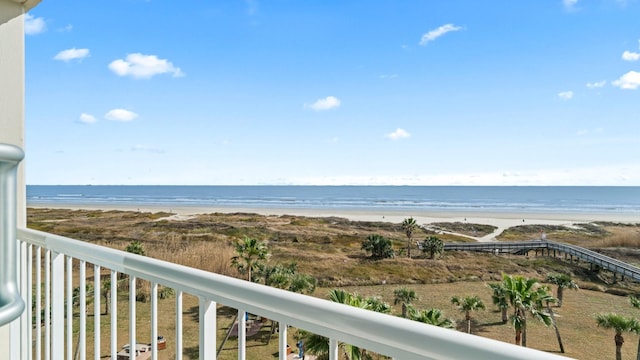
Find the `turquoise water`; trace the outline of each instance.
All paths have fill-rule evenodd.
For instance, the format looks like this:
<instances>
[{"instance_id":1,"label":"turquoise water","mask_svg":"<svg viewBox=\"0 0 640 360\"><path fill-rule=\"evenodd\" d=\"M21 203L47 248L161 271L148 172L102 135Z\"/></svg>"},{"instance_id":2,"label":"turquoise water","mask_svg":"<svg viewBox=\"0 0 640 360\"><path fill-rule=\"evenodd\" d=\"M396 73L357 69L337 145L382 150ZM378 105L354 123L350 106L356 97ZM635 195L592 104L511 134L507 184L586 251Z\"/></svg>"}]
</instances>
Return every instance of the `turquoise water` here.
<instances>
[{"instance_id":1,"label":"turquoise water","mask_svg":"<svg viewBox=\"0 0 640 360\"><path fill-rule=\"evenodd\" d=\"M471 186L88 186L69 186L27 185L27 202L32 205L61 204L97 205L170 206L202 206L238 208L282 208L382 210L465 211L528 212L640 214L640 187L579 187Z\"/></svg>"}]
</instances>

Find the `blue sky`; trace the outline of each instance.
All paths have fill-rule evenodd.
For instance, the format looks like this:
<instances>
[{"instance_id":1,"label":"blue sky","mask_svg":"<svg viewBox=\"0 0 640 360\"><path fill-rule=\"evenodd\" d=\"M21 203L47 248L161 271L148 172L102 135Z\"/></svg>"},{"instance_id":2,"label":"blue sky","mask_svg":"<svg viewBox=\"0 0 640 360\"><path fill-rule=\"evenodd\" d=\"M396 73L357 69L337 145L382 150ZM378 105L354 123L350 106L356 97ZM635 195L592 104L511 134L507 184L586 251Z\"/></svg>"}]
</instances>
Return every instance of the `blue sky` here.
<instances>
[{"instance_id":1,"label":"blue sky","mask_svg":"<svg viewBox=\"0 0 640 360\"><path fill-rule=\"evenodd\" d=\"M26 17L26 167L28 184L238 184L511 185L640 185L640 2L636 0L444 1L403 0L329 1L153 1L129 0L93 1L48 0L31 11Z\"/></svg>"}]
</instances>

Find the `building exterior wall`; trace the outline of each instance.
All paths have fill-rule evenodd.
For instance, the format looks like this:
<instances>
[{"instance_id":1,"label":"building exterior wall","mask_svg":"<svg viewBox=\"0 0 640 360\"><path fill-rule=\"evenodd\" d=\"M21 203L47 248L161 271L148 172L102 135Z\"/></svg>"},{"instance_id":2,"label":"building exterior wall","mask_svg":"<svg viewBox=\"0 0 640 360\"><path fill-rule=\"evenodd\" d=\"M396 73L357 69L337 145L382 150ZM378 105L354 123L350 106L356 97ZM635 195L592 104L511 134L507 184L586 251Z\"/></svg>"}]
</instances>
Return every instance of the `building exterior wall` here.
<instances>
[{"instance_id":1,"label":"building exterior wall","mask_svg":"<svg viewBox=\"0 0 640 360\"><path fill-rule=\"evenodd\" d=\"M22 5L12 1L0 0L0 143L6 143L19 146L24 149L24 39L24 9ZM15 321L11 324L0 328L0 359L14 359L19 349L11 348L10 344L16 340L10 337L19 335L18 326L19 321ZM26 189L24 173L24 161L18 171L18 212L17 217L19 226L26 226Z\"/></svg>"}]
</instances>

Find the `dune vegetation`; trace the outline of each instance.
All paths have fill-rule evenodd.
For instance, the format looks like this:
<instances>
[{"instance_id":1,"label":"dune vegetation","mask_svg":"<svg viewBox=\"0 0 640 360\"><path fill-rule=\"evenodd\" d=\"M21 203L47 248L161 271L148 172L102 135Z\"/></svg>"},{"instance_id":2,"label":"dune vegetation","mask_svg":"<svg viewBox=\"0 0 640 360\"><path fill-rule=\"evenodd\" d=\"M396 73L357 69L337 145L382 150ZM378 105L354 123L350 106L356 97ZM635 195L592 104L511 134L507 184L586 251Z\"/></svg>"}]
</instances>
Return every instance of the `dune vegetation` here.
<instances>
[{"instance_id":1,"label":"dune vegetation","mask_svg":"<svg viewBox=\"0 0 640 360\"><path fill-rule=\"evenodd\" d=\"M513 323L503 323L500 309L495 304L489 284L500 283L506 274L535 280L555 297L557 285L547 282L550 274L569 274L580 290L565 289L561 308L552 304L567 356L583 359L613 358L615 351L612 331L597 326L596 313L615 312L624 316L640 318L640 311L632 307L627 296L640 293L639 284L614 278L604 272L592 273L587 265L554 258L448 252L433 257L413 246L410 259L407 253L407 233L402 224L379 222L356 222L341 218L319 218L295 216L266 216L242 213L226 214L206 214L176 219L167 213L49 209L28 209L28 227L123 250L133 242L138 242L148 256L230 276L247 279L246 270L238 266L238 244L245 239L255 239L264 243L270 256L261 260L270 268L292 269L315 279L313 296L325 298L336 288L364 298L374 297L389 305L390 313L399 316L411 310L416 318L422 310L438 309L441 317L452 320L458 330L513 343L515 334ZM637 265L640 227L634 224L597 223L562 227L543 227L548 238L584 246ZM469 240L465 235L492 232L483 224L438 223L432 225L443 231L437 233L419 224L411 233L413 243L435 236L444 242ZM185 317L184 345L186 358L197 357L197 299L185 295L183 310ZM559 349L554 329L536 321L528 321L527 346L557 353ZM248 358L256 359L271 358L277 350L277 341L269 341L270 329L266 324L248 343ZM507 229L499 240L528 240L540 233L541 226L522 226ZM220 344L233 320L234 312L221 304L218 322ZM635 359L638 335L626 334L627 344L622 351L624 359ZM171 319L176 309L170 291L165 298L160 300L160 311ZM473 297L484 304L484 309L478 307L468 314L461 310L462 299ZM144 338L148 303L139 304L139 337ZM222 359L235 358L237 342L231 337L221 354ZM375 246L387 246L387 240L394 256L372 256ZM127 319L119 320L119 338L123 344L127 342ZM398 300L398 288L415 292L409 303ZM171 324L160 323L160 333L170 338L174 335ZM120 294L119 307L126 308L128 302L125 288ZM174 350L169 340L166 352L160 352L161 358L171 358ZM109 324L105 316L101 333L108 334ZM289 343L295 345L297 333L291 330ZM254 272L253 281L264 281L259 272ZM141 293L149 290L143 283ZM368 238L372 247L364 247ZM454 295L459 301L451 303Z\"/></svg>"}]
</instances>

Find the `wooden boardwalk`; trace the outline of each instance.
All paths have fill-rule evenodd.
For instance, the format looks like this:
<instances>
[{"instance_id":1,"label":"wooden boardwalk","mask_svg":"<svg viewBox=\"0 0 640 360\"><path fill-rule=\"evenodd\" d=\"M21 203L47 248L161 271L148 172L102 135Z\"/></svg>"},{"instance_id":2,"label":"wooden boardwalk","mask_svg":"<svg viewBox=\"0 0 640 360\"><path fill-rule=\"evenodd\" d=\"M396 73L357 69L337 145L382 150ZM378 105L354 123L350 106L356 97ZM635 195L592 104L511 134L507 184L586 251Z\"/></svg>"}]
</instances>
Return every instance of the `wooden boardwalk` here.
<instances>
[{"instance_id":1,"label":"wooden boardwalk","mask_svg":"<svg viewBox=\"0 0 640 360\"><path fill-rule=\"evenodd\" d=\"M532 241L506 242L460 243L450 243L444 244L444 251L469 251L490 252L497 255L501 253L520 254L526 254L530 251L537 251L547 252L547 255L563 254L567 257L575 258L622 276L623 277L628 277L636 281L640 282L640 268L581 247L547 240L534 240Z\"/></svg>"}]
</instances>

